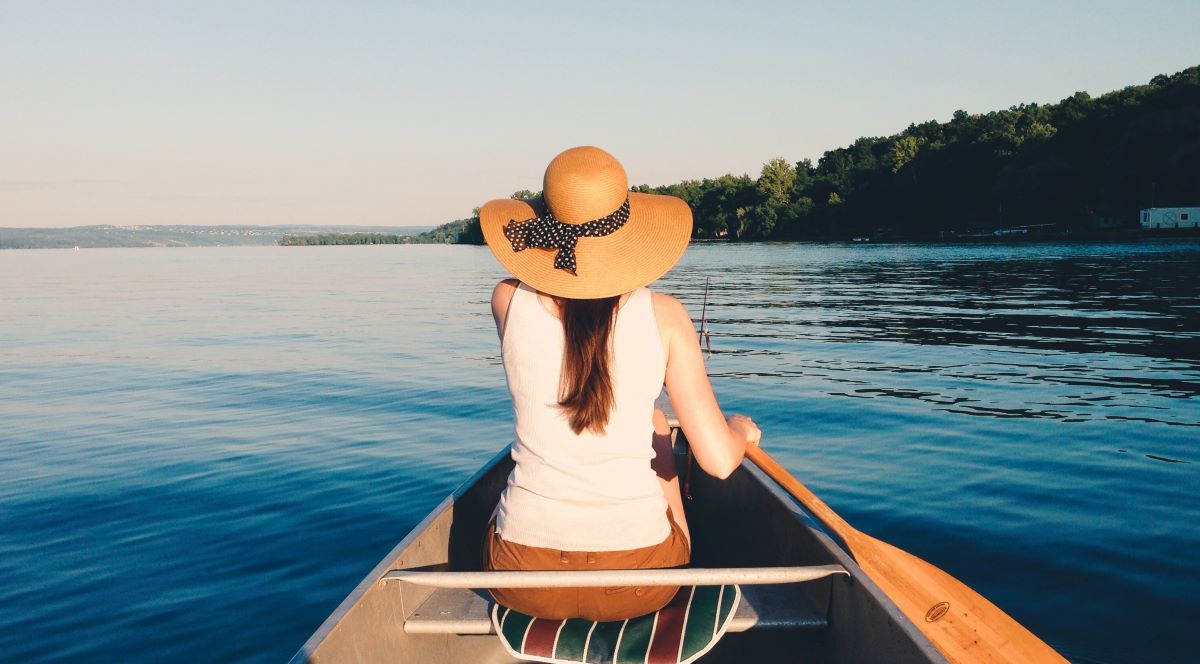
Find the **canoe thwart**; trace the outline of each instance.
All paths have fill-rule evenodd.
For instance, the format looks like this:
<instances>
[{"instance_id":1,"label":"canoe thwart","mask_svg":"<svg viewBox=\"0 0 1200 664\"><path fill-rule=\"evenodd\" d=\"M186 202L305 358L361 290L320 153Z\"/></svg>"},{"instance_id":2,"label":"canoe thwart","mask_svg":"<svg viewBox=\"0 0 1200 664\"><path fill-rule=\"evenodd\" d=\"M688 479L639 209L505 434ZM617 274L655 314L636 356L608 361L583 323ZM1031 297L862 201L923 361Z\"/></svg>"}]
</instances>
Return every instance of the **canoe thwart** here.
<instances>
[{"instance_id":1,"label":"canoe thwart","mask_svg":"<svg viewBox=\"0 0 1200 664\"><path fill-rule=\"evenodd\" d=\"M842 565L815 565L794 567L705 568L562 571L487 571L471 572L404 570L391 570L384 575L383 580L391 580L429 587L474 589L493 588L517 588L714 585L733 584L746 585L800 583L839 574L850 576Z\"/></svg>"},{"instance_id":2,"label":"canoe thwart","mask_svg":"<svg viewBox=\"0 0 1200 664\"><path fill-rule=\"evenodd\" d=\"M728 632L737 633L755 630L825 630L828 625L827 616L819 610L797 584L775 584L771 585L748 585L742 589L742 599L727 628ZM461 588L438 588L405 620L404 631L409 634L450 634L471 635L494 634L494 628L489 615L489 600L479 593Z\"/></svg>"}]
</instances>

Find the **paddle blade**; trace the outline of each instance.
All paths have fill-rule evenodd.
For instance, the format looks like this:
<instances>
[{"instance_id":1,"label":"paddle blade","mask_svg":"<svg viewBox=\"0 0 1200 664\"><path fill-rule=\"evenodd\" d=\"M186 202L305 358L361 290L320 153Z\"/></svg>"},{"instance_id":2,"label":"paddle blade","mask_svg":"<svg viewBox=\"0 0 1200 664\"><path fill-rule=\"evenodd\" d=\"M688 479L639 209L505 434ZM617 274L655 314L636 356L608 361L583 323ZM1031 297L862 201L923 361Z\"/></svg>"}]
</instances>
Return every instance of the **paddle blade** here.
<instances>
[{"instance_id":1,"label":"paddle blade","mask_svg":"<svg viewBox=\"0 0 1200 664\"><path fill-rule=\"evenodd\" d=\"M975 591L939 568L899 548L861 533L849 547L862 569L916 626L920 629L951 662L960 663L1000 662L1014 664L1067 663L1066 659L1011 617Z\"/></svg>"}]
</instances>

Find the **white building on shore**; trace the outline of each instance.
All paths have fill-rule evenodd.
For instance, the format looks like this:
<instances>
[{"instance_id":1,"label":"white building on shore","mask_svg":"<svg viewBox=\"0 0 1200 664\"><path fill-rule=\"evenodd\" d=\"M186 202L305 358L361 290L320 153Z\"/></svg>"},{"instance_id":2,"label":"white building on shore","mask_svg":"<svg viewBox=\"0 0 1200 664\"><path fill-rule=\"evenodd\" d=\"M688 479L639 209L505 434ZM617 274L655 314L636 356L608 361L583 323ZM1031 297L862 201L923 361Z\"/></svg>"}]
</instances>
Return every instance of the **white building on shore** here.
<instances>
[{"instance_id":1,"label":"white building on shore","mask_svg":"<svg viewBox=\"0 0 1200 664\"><path fill-rule=\"evenodd\" d=\"M1169 208L1149 208L1140 210L1140 222L1143 230L1191 229L1200 228L1200 207L1173 207Z\"/></svg>"}]
</instances>

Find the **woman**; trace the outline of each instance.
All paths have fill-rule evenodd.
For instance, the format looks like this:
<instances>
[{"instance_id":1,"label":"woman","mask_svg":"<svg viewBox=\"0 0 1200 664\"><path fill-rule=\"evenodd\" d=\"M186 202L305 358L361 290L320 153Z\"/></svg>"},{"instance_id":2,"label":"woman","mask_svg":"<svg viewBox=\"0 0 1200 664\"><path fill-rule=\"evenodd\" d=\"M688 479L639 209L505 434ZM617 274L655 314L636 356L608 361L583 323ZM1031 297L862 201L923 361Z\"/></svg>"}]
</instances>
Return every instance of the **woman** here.
<instances>
[{"instance_id":1,"label":"woman","mask_svg":"<svg viewBox=\"0 0 1200 664\"><path fill-rule=\"evenodd\" d=\"M543 201L496 200L479 211L484 237L495 256L518 280L503 280L494 290L491 302L516 421L515 464L483 546L485 569L609 569L678 567L689 562L690 546L676 480L653 467L656 421L661 434L666 424L653 405L664 384L700 468L722 479L739 466L747 445L756 443L761 432L744 416L723 417L707 378L692 319L676 299L644 288L670 269L686 249L691 233L691 209L679 198L629 192L625 171L613 156L595 147L580 147L558 154L545 171ZM541 618L624 619L664 607L678 589L670 587L493 589L498 603Z\"/></svg>"}]
</instances>

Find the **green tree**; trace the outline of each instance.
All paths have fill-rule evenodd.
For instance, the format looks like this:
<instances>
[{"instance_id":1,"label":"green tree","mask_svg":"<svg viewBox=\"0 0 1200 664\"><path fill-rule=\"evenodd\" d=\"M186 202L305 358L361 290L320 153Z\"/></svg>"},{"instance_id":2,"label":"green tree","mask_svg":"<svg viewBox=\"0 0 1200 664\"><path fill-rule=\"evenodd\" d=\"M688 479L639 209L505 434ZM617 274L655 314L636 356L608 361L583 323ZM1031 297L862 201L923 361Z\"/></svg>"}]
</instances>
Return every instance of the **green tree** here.
<instances>
[{"instance_id":1,"label":"green tree","mask_svg":"<svg viewBox=\"0 0 1200 664\"><path fill-rule=\"evenodd\" d=\"M799 196L806 195L815 182L816 176L816 170L810 159L804 159L797 162L795 169L796 174L793 184L793 191L790 197L793 200Z\"/></svg>"},{"instance_id":2,"label":"green tree","mask_svg":"<svg viewBox=\"0 0 1200 664\"><path fill-rule=\"evenodd\" d=\"M756 203L757 194L754 180L747 175L735 176L728 174L712 180L705 180L700 184L704 192L694 209L696 221L694 231L696 237L718 238L723 237L738 237L741 230L741 218L745 216L745 211ZM739 217L738 209L743 210Z\"/></svg>"},{"instance_id":3,"label":"green tree","mask_svg":"<svg viewBox=\"0 0 1200 664\"><path fill-rule=\"evenodd\" d=\"M918 180L915 170L911 168L911 163L916 157L920 149L921 139L911 135L906 134L900 136L892 143L886 160L893 174L897 173L906 166L910 166L914 183Z\"/></svg>"},{"instance_id":4,"label":"green tree","mask_svg":"<svg viewBox=\"0 0 1200 664\"><path fill-rule=\"evenodd\" d=\"M784 158L775 158L763 165L760 176L756 184L757 192L762 198L764 203L776 209L787 205L790 201L797 175L796 170Z\"/></svg>"}]
</instances>

